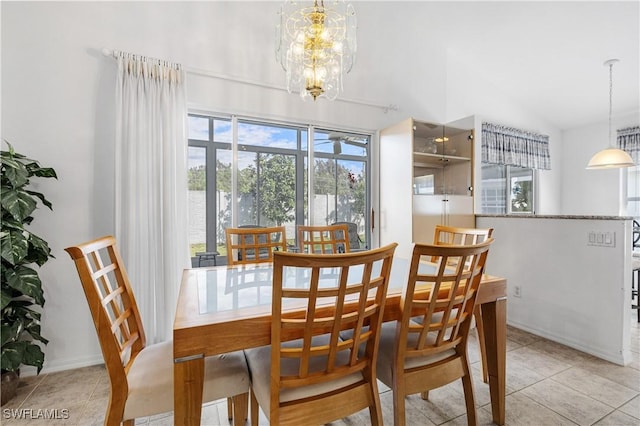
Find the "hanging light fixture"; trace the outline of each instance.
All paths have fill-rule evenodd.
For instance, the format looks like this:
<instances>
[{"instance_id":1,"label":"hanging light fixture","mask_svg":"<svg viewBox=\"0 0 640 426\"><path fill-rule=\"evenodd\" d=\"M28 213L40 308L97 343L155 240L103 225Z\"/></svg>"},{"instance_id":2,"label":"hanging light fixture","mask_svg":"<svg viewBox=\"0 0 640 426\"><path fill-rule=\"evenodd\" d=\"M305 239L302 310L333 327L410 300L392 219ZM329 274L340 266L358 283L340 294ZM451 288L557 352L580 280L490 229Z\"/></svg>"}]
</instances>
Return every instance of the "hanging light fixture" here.
<instances>
[{"instance_id":1,"label":"hanging light fixture","mask_svg":"<svg viewBox=\"0 0 640 426\"><path fill-rule=\"evenodd\" d=\"M587 166L586 169L600 169L615 168L632 167L635 165L632 159L628 153L621 149L615 148L612 132L612 97L613 87L612 85L613 65L620 61L617 59L612 59L605 61L604 65L609 67L609 141L610 147L597 153L592 157Z\"/></svg>"},{"instance_id":2,"label":"hanging light fixture","mask_svg":"<svg viewBox=\"0 0 640 426\"><path fill-rule=\"evenodd\" d=\"M276 56L286 73L287 88L289 92L298 91L303 99L311 97L315 100L321 96L333 101L342 90L343 76L351 70L355 62L357 48L356 39L356 15L353 6L343 0L323 1L314 0L313 5L305 6L300 2L288 0L280 7L279 21L276 27Z\"/></svg>"}]
</instances>

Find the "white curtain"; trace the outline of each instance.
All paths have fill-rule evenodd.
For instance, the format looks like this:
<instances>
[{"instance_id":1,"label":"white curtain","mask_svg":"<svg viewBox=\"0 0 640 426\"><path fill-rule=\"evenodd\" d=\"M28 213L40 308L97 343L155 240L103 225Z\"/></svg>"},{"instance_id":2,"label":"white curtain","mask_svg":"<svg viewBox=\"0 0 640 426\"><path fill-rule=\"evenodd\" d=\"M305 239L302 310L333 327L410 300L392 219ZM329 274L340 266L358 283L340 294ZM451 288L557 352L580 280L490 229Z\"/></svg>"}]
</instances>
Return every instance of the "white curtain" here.
<instances>
[{"instance_id":1,"label":"white curtain","mask_svg":"<svg viewBox=\"0 0 640 426\"><path fill-rule=\"evenodd\" d=\"M148 344L170 339L182 269L189 266L187 199L187 115L185 85L185 75L181 65L116 51L115 56L118 65L116 94L115 199L115 221L116 237L131 283L141 315Z\"/></svg>"}]
</instances>

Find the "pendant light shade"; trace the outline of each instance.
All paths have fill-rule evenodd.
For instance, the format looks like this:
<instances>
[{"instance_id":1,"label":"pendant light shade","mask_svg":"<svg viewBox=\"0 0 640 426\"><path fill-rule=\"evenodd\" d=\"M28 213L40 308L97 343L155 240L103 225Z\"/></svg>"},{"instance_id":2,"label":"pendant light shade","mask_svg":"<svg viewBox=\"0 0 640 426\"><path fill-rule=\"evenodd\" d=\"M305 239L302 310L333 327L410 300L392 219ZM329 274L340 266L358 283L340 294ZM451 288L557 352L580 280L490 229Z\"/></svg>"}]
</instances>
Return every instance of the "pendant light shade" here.
<instances>
[{"instance_id":1,"label":"pendant light shade","mask_svg":"<svg viewBox=\"0 0 640 426\"><path fill-rule=\"evenodd\" d=\"M596 153L590 160L586 168L589 169L600 169L615 168L632 167L635 165L630 155L623 150L615 148L609 148Z\"/></svg>"},{"instance_id":2,"label":"pendant light shade","mask_svg":"<svg viewBox=\"0 0 640 426\"><path fill-rule=\"evenodd\" d=\"M604 65L609 67L609 139L610 147L597 153L592 157L587 166L586 169L605 169L631 167L635 166L634 162L629 154L623 150L614 147L612 133L611 116L612 118L612 95L613 91L612 80L612 73L613 65L619 61L618 59L610 59L605 62Z\"/></svg>"}]
</instances>

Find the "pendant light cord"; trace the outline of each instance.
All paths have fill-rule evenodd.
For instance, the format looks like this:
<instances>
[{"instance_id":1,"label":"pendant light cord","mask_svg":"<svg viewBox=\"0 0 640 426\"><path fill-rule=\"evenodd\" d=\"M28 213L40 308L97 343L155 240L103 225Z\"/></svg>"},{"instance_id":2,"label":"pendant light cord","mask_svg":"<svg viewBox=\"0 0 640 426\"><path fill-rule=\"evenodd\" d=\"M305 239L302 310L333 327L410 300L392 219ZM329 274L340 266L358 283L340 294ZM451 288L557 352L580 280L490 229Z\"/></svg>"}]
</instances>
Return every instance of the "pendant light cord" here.
<instances>
[{"instance_id":1,"label":"pendant light cord","mask_svg":"<svg viewBox=\"0 0 640 426\"><path fill-rule=\"evenodd\" d=\"M608 59L603 65L609 66L609 144L608 148L598 152L592 157L587 166L587 169L605 169L631 167L635 166L633 159L625 150L620 147L616 147L618 142L613 139L612 113L613 83L613 65L620 61L617 59Z\"/></svg>"}]
</instances>

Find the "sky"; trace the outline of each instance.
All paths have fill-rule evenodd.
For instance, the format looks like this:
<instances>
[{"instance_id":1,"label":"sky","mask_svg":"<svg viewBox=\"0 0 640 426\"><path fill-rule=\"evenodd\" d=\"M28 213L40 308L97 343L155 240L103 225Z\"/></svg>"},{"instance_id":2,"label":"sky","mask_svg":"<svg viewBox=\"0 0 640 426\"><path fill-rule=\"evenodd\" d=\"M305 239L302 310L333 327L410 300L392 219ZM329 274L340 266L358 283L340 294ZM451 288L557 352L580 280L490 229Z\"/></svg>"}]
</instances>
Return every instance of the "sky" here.
<instances>
[{"instance_id":1,"label":"sky","mask_svg":"<svg viewBox=\"0 0 640 426\"><path fill-rule=\"evenodd\" d=\"M257 145L267 147L291 149L295 150L297 146L298 130L300 130L302 140L301 149L306 149L306 127L287 127L242 121L238 121L238 140L239 144ZM209 141L209 121L207 117L189 116L189 139ZM230 120L220 119L214 119L214 141L230 143L233 137L232 132L232 124ZM333 153L333 140L328 140L339 132L316 129L314 133L316 145L316 152ZM205 165L205 150L189 148L189 168ZM341 143L342 154L362 156L365 152L364 148L347 143ZM359 142L368 143L368 135L362 135L354 139ZM249 164L239 164L240 169L245 167ZM240 156L248 159L249 156Z\"/></svg>"}]
</instances>

